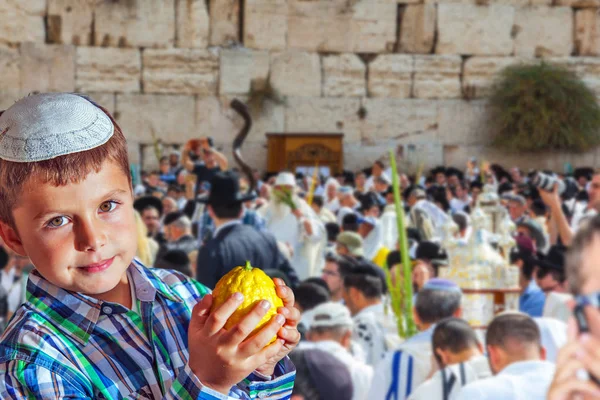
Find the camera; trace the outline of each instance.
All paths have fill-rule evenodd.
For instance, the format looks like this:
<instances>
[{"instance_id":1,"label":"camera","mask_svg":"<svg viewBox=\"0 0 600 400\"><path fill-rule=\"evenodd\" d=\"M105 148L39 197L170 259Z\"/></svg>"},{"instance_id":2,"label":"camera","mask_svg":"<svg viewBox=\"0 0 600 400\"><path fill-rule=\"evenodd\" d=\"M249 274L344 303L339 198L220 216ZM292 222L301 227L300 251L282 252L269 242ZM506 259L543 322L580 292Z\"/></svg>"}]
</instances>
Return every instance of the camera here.
<instances>
[{"instance_id":1,"label":"camera","mask_svg":"<svg viewBox=\"0 0 600 400\"><path fill-rule=\"evenodd\" d=\"M570 199L577 195L579 189L575 180L569 177L562 180L555 176L549 175L542 172L537 172L533 177L531 182L537 188L551 193L554 189L555 184L558 184L558 192L561 197L566 200Z\"/></svg>"}]
</instances>

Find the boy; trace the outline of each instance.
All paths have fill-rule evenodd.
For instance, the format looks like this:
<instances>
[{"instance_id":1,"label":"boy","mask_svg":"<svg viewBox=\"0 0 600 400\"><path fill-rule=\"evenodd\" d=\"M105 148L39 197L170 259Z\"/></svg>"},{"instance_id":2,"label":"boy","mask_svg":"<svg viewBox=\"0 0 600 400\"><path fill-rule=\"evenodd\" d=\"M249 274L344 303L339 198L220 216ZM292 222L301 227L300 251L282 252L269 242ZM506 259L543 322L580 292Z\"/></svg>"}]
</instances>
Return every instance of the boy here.
<instances>
[{"instance_id":1,"label":"boy","mask_svg":"<svg viewBox=\"0 0 600 400\"><path fill-rule=\"evenodd\" d=\"M294 378L293 364L285 357L298 342L300 336L295 328L299 315L294 309L292 292L279 281L277 290L285 305L271 321L252 337L246 338L271 305L265 301L260 301L240 323L229 331L223 329L224 324L241 303L241 294L237 293L211 314L212 297L204 286L178 273L162 270L148 270L134 259L136 240L132 192L125 139L119 127L106 111L79 95L54 93L30 96L16 103L0 116L0 236L13 251L30 258L37 269L31 273L27 288L27 302L17 310L0 342L0 398L74 398L215 399L289 396ZM266 346L275 334L279 339Z\"/></svg>"}]
</instances>

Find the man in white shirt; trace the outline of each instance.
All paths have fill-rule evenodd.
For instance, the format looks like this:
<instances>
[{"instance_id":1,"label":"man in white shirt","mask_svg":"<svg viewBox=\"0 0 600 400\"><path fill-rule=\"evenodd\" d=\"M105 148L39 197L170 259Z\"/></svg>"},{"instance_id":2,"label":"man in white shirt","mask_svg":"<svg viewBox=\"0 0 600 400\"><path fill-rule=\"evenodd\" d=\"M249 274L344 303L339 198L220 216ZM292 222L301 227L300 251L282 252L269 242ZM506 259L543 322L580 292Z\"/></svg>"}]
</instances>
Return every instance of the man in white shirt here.
<instances>
[{"instance_id":1,"label":"man in white shirt","mask_svg":"<svg viewBox=\"0 0 600 400\"><path fill-rule=\"evenodd\" d=\"M351 375L354 389L353 393L352 400L367 400L370 386L373 374L373 368L365 363L356 359L350 352L353 323L349 310L343 305L339 303L329 302L319 305L313 309L312 318L310 329L307 333L308 343L304 342L301 347L304 348L316 348L331 354L347 366Z\"/></svg>"},{"instance_id":2,"label":"man in white shirt","mask_svg":"<svg viewBox=\"0 0 600 400\"><path fill-rule=\"evenodd\" d=\"M466 386L458 393L457 400L492 400L496 399L501 400L521 399L526 400L541 400L545 398L555 371L554 364L545 360L545 350L542 345L539 328L533 319L525 314L519 313L505 313L496 317L489 326L486 335L486 345L488 353L490 368L495 376L491 378L477 381Z\"/></svg>"},{"instance_id":3,"label":"man in white shirt","mask_svg":"<svg viewBox=\"0 0 600 400\"><path fill-rule=\"evenodd\" d=\"M483 348L478 339L476 334L466 321L453 317L441 321L436 326L433 333L432 342L433 355L435 359L433 363L433 369L440 368L431 378L418 387L416 391L410 396L408 400L449 400L455 398L462 387L473 381L490 377L491 373L487 359L482 353Z\"/></svg>"},{"instance_id":4,"label":"man in white shirt","mask_svg":"<svg viewBox=\"0 0 600 400\"><path fill-rule=\"evenodd\" d=\"M415 388L425 381L430 374L432 367L431 359L432 353L431 344L433 332L436 323L446 318L453 317L460 317L462 312L460 306L462 295L460 288L453 282L443 279L434 278L428 281L418 293L414 311L416 324L420 332L399 345L396 350L386 353L385 357L376 367L372 385L369 394L369 399L394 399L398 400L407 399Z\"/></svg>"}]
</instances>

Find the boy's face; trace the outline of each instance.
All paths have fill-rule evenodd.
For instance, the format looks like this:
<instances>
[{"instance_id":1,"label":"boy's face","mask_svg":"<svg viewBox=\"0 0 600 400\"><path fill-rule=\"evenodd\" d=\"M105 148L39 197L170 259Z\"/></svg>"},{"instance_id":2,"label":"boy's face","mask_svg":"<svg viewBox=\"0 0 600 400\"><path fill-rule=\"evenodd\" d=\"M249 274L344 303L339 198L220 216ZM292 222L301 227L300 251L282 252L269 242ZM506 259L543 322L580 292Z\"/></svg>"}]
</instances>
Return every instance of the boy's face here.
<instances>
[{"instance_id":1,"label":"boy's face","mask_svg":"<svg viewBox=\"0 0 600 400\"><path fill-rule=\"evenodd\" d=\"M41 183L33 177L24 185L17 206L13 211L15 223L18 233L4 224L0 224L2 236L9 246L19 254L28 256L42 276L55 285L67 290L85 294L104 300L113 301L119 283L124 282L125 272L136 252L136 227L132 203L132 193L127 177L115 162L105 161L99 173L92 172L81 182L60 187Z\"/></svg>"}]
</instances>

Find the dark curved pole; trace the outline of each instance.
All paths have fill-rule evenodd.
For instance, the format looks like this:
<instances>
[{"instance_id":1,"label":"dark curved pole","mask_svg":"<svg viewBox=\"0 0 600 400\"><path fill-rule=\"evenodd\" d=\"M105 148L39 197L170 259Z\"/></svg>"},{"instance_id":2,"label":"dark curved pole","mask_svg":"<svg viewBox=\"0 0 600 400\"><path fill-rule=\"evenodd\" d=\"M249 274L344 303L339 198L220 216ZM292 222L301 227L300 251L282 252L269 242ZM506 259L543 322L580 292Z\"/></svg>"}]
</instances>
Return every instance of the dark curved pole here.
<instances>
[{"instance_id":1,"label":"dark curved pole","mask_svg":"<svg viewBox=\"0 0 600 400\"><path fill-rule=\"evenodd\" d=\"M254 192L256 188L256 181L251 167L242 159L241 148L252 127L252 120L247 106L236 98L230 104L231 108L239 114L244 120L244 125L233 141L233 155L235 160L243 172L247 175L249 182L248 195Z\"/></svg>"}]
</instances>

